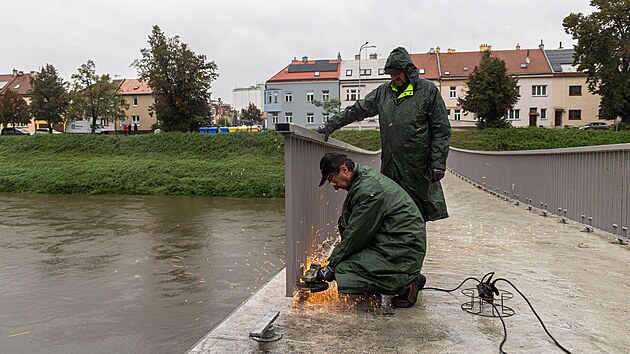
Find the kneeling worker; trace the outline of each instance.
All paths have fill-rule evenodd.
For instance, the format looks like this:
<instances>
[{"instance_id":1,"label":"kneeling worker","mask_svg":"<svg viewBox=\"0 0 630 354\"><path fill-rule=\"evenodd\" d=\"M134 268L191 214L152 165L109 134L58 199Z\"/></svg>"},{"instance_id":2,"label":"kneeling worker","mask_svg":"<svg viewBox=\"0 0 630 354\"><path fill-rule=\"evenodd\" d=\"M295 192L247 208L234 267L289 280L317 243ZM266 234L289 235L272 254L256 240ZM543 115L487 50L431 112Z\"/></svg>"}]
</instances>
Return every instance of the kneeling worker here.
<instances>
[{"instance_id":1,"label":"kneeling worker","mask_svg":"<svg viewBox=\"0 0 630 354\"><path fill-rule=\"evenodd\" d=\"M328 259L331 263L318 271L318 278L327 281L336 280L339 292L347 294L373 293L387 295L396 295L391 299L394 307L408 308L416 303L418 291L423 288L427 278L420 274L425 254L426 246L425 224L419 209L411 198L399 185L373 169L355 163L345 155L340 153L326 153L320 162L321 177L320 188L327 180L336 191L340 188L348 191L339 221L341 240Z\"/></svg>"}]
</instances>

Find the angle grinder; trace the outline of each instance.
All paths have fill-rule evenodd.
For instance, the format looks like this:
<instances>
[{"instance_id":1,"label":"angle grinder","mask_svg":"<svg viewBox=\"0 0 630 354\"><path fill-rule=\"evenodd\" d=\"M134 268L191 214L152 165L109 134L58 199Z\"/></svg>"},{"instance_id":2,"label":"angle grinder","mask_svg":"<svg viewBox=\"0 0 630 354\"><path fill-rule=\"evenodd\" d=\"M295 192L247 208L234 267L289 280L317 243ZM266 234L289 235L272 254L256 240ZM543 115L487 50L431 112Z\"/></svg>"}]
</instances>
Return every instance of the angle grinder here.
<instances>
[{"instance_id":1,"label":"angle grinder","mask_svg":"<svg viewBox=\"0 0 630 354\"><path fill-rule=\"evenodd\" d=\"M328 289L329 285L328 283L322 280L317 278L318 271L322 268L320 264L311 264L309 269L305 273L304 275L300 277L300 281L298 285L299 290L303 292L307 292L314 293L324 291Z\"/></svg>"}]
</instances>

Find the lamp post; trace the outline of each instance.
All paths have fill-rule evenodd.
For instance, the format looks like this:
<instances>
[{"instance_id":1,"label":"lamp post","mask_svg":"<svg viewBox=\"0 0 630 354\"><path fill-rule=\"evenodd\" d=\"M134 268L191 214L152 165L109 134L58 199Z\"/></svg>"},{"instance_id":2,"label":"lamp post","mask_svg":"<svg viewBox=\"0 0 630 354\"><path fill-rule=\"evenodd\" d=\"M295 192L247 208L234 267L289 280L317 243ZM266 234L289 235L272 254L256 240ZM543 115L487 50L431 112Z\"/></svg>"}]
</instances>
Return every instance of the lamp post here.
<instances>
[{"instance_id":1,"label":"lamp post","mask_svg":"<svg viewBox=\"0 0 630 354\"><path fill-rule=\"evenodd\" d=\"M376 48L376 46L370 45L368 45L369 41L367 41L362 45L361 46L359 51L358 68L358 76L359 74L358 81L358 99L361 99L361 74L362 76L361 69L361 54L363 49L370 48ZM361 130L362 126L361 127L361 122L359 122L359 130Z\"/></svg>"}]
</instances>

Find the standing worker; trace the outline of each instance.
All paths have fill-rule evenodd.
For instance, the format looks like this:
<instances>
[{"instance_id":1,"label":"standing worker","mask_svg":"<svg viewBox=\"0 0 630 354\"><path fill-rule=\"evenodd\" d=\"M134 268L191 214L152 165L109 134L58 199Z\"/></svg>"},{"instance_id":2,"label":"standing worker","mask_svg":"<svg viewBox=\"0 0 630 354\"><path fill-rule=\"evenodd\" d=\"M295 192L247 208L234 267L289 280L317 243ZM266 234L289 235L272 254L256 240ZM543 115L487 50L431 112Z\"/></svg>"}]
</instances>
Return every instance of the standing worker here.
<instances>
[{"instance_id":1,"label":"standing worker","mask_svg":"<svg viewBox=\"0 0 630 354\"><path fill-rule=\"evenodd\" d=\"M351 106L331 118L325 125L318 128L318 132L323 134L326 141L332 132L346 125L378 114L382 149L381 160L381 172L401 186L411 197L418 207L425 221L432 221L449 217L440 181L444 177L450 138L450 127L444 103L438 89L432 82L419 77L419 73L407 51L400 46L392 51L386 62L385 73L390 75L392 81L381 85Z\"/></svg>"}]
</instances>

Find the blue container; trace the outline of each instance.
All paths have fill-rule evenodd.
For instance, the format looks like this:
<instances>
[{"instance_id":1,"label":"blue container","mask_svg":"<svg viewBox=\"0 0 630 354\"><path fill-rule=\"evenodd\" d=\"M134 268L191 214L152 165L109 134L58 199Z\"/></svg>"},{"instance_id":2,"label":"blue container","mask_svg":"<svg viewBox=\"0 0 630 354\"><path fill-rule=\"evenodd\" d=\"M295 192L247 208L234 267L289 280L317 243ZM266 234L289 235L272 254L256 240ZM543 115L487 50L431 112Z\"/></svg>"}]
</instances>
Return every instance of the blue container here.
<instances>
[{"instance_id":1,"label":"blue container","mask_svg":"<svg viewBox=\"0 0 630 354\"><path fill-rule=\"evenodd\" d=\"M221 133L228 133L229 131L228 127L221 127L219 128Z\"/></svg>"},{"instance_id":2,"label":"blue container","mask_svg":"<svg viewBox=\"0 0 630 354\"><path fill-rule=\"evenodd\" d=\"M211 128L207 128L209 129L209 133L212 134L217 134L218 132L218 127L209 127Z\"/></svg>"},{"instance_id":3,"label":"blue container","mask_svg":"<svg viewBox=\"0 0 630 354\"><path fill-rule=\"evenodd\" d=\"M210 132L210 128L208 127L200 127L199 130L200 134L209 134Z\"/></svg>"}]
</instances>

